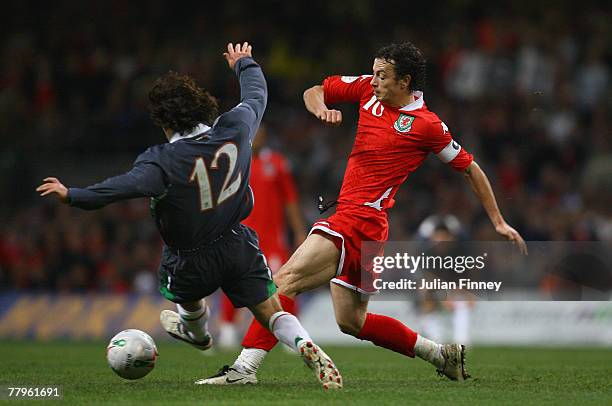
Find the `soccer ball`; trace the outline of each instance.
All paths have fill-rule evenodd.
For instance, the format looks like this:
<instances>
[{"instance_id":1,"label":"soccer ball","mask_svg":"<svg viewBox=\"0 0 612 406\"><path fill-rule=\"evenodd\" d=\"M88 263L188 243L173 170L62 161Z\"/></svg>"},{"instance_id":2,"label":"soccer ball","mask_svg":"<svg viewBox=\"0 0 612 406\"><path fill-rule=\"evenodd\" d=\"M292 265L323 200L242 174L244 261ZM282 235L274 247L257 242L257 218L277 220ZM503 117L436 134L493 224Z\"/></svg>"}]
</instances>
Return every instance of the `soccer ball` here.
<instances>
[{"instance_id":1,"label":"soccer ball","mask_svg":"<svg viewBox=\"0 0 612 406\"><path fill-rule=\"evenodd\" d=\"M143 331L135 329L128 329L120 332L111 339L107 347L107 359L110 366L113 371L122 378L132 380L141 378L147 375L154 367L158 354L156 346L152 338Z\"/></svg>"}]
</instances>

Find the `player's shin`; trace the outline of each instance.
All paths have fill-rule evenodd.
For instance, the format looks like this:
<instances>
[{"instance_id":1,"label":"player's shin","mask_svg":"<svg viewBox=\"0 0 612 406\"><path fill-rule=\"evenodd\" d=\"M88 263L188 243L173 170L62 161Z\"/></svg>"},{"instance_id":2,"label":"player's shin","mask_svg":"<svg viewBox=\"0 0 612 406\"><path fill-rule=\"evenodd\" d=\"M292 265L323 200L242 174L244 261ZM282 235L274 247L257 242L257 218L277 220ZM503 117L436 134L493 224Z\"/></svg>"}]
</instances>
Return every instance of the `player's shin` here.
<instances>
[{"instance_id":1,"label":"player's shin","mask_svg":"<svg viewBox=\"0 0 612 406\"><path fill-rule=\"evenodd\" d=\"M265 351L270 351L275 346L278 341L276 337L267 328L263 326L255 319L251 324L242 342L242 346L245 348L252 348L261 349ZM295 300L283 295L278 295L283 309L288 312L294 314L296 306L295 304Z\"/></svg>"},{"instance_id":2,"label":"player's shin","mask_svg":"<svg viewBox=\"0 0 612 406\"><path fill-rule=\"evenodd\" d=\"M299 344L303 341L312 341L308 333L302 326L296 317L289 313L284 311L280 311L272 315L269 322L270 331L272 331L276 338L284 344L297 351Z\"/></svg>"},{"instance_id":3,"label":"player's shin","mask_svg":"<svg viewBox=\"0 0 612 406\"><path fill-rule=\"evenodd\" d=\"M179 304L177 304L178 313L182 323L185 327L189 335L196 341L202 341L206 339L208 335L208 310L204 300L186 306Z\"/></svg>"},{"instance_id":4,"label":"player's shin","mask_svg":"<svg viewBox=\"0 0 612 406\"><path fill-rule=\"evenodd\" d=\"M439 369L444 367L445 361L443 357L441 352L442 346L439 344L420 335L419 334L415 343L414 350L415 354L420 358L429 362L435 366Z\"/></svg>"},{"instance_id":5,"label":"player's shin","mask_svg":"<svg viewBox=\"0 0 612 406\"><path fill-rule=\"evenodd\" d=\"M398 320L382 315L368 313L363 326L357 337L364 340L369 340L378 346L383 347L410 357L417 356L431 363L440 369L445 363L441 353L441 345L418 334L410 329Z\"/></svg>"},{"instance_id":6,"label":"player's shin","mask_svg":"<svg viewBox=\"0 0 612 406\"><path fill-rule=\"evenodd\" d=\"M243 339L242 344L243 348L249 348L260 349L265 351L269 351L275 346L278 341L276 337L266 328L259 323L255 318L251 323Z\"/></svg>"},{"instance_id":7,"label":"player's shin","mask_svg":"<svg viewBox=\"0 0 612 406\"><path fill-rule=\"evenodd\" d=\"M296 317L285 311L280 311L273 314L270 318L269 325L270 329L274 334L282 343L298 352L307 366L312 370L324 389L338 389L342 388L342 377L329 356L317 345L313 343L308 333L302 326Z\"/></svg>"},{"instance_id":8,"label":"player's shin","mask_svg":"<svg viewBox=\"0 0 612 406\"><path fill-rule=\"evenodd\" d=\"M268 351L262 349L254 348L243 348L241 352L236 360L232 366L232 368L243 374L255 374L263 361L268 352Z\"/></svg>"},{"instance_id":9,"label":"player's shin","mask_svg":"<svg viewBox=\"0 0 612 406\"><path fill-rule=\"evenodd\" d=\"M382 315L368 313L363 326L357 336L357 338L370 341L376 345L402 354L411 357L415 356L417 337L418 335L398 320Z\"/></svg>"},{"instance_id":10,"label":"player's shin","mask_svg":"<svg viewBox=\"0 0 612 406\"><path fill-rule=\"evenodd\" d=\"M242 342L243 349L234 363L232 367L244 373L256 373L267 353L277 344L278 340L270 330L254 319L251 324ZM294 313L296 307L295 300L286 296L279 294L278 296L283 309L288 312ZM291 343L290 347L295 349L295 343Z\"/></svg>"},{"instance_id":11,"label":"player's shin","mask_svg":"<svg viewBox=\"0 0 612 406\"><path fill-rule=\"evenodd\" d=\"M264 327L254 318L242 342L243 349L238 357L232 366L235 369L243 373L253 374L256 373L266 355L276 344L278 340L268 329Z\"/></svg>"}]
</instances>

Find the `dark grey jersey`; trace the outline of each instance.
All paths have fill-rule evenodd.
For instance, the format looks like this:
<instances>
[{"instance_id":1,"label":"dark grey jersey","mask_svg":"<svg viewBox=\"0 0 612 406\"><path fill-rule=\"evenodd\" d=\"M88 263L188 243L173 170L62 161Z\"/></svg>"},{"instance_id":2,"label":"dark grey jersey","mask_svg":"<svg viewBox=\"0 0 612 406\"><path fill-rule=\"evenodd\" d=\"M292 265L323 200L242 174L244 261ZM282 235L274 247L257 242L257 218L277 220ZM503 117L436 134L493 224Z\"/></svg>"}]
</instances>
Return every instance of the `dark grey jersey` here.
<instances>
[{"instance_id":1,"label":"dark grey jersey","mask_svg":"<svg viewBox=\"0 0 612 406\"><path fill-rule=\"evenodd\" d=\"M251 58L241 58L234 66L240 82L241 100L238 105L218 118L211 129L201 124L192 134L174 138L171 142L151 147L137 158L132 169L126 173L85 188L69 188L68 197L71 205L85 209L96 209L116 201L140 197L150 197L152 213L164 241L171 247L181 249L192 249L214 240L231 227L248 216L253 207L253 196L248 184L251 160L251 144L261 121L267 102L267 89L265 79L259 65Z\"/></svg>"}]
</instances>

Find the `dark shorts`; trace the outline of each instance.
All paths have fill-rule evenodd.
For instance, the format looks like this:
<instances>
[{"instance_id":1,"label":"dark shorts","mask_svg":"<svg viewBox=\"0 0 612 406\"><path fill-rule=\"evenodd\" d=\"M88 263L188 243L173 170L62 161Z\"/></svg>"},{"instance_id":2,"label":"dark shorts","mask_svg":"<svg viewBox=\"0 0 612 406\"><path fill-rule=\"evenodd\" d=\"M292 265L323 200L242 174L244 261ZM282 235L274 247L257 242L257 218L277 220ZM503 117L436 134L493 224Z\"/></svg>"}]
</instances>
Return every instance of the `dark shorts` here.
<instances>
[{"instance_id":1,"label":"dark shorts","mask_svg":"<svg viewBox=\"0 0 612 406\"><path fill-rule=\"evenodd\" d=\"M210 244L193 251L188 252L180 250L176 251L164 245L159 271L160 291L165 298L179 304L198 300L208 296L221 288L231 301L235 307L248 307L261 303L273 295L276 291L265 257L259 247L257 235L254 231L246 226L239 224L226 232L221 238Z\"/></svg>"}]
</instances>

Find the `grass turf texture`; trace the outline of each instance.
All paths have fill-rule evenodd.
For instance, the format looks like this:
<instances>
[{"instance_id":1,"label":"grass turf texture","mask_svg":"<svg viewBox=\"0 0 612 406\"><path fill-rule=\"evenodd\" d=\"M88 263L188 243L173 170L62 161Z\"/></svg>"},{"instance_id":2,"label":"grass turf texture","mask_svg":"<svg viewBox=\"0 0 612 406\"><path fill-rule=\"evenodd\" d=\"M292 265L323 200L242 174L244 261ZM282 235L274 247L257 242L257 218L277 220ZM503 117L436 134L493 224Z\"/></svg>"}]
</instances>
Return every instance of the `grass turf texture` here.
<instances>
[{"instance_id":1,"label":"grass turf texture","mask_svg":"<svg viewBox=\"0 0 612 406\"><path fill-rule=\"evenodd\" d=\"M325 347L337 364L345 380L344 390L336 392L324 392L298 357L276 349L269 355L258 375L260 383L255 386L213 387L192 385L195 379L209 376L224 364L233 361L235 354L216 352L208 356L200 355L192 348L178 343L158 342L160 356L154 370L145 378L135 381L123 381L111 371L105 360L105 343L47 343L2 341L0 345L0 386L38 386L61 385L64 396L62 404L88 404L101 403L124 404L246 404L366 404L371 405L441 403L464 404L612 404L612 351L604 349L477 348L468 352L468 369L474 378L464 383L451 382L437 376L433 367L418 359L411 359L374 347Z\"/></svg>"}]
</instances>

